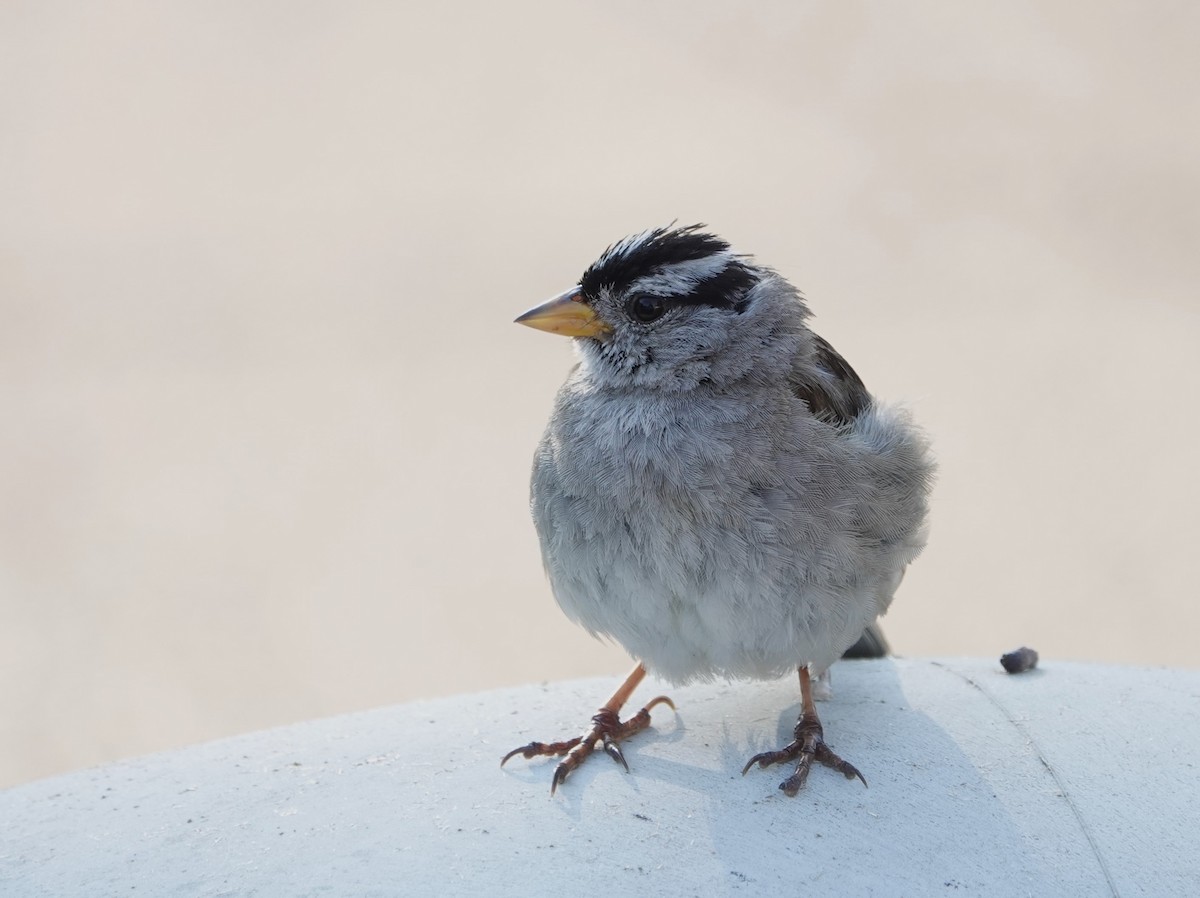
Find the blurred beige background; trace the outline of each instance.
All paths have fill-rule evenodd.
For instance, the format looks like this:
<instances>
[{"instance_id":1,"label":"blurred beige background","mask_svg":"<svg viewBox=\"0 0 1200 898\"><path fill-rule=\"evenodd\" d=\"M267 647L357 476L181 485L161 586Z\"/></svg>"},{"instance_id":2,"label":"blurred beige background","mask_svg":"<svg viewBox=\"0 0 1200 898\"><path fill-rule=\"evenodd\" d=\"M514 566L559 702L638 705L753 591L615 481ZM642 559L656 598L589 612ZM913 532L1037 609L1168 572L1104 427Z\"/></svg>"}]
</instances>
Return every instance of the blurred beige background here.
<instances>
[{"instance_id":1,"label":"blurred beige background","mask_svg":"<svg viewBox=\"0 0 1200 898\"><path fill-rule=\"evenodd\" d=\"M569 343L511 325L514 314L571 284L610 240L668 220L703 221L804 288L823 332L882 397L908 400L935 439L942 465L930 551L911 571L885 627L898 652L995 655L1026 642L1055 659L1196 666L1200 605L1196 593L1200 347L1200 22L1195 4L831 3L586 3L554 8L526 2L425 8L337 3L4 3L0 21L0 786L128 755L319 715L504 684L625 671L623 652L594 641L559 615L544 580L526 505L528 462L570 357Z\"/></svg>"}]
</instances>

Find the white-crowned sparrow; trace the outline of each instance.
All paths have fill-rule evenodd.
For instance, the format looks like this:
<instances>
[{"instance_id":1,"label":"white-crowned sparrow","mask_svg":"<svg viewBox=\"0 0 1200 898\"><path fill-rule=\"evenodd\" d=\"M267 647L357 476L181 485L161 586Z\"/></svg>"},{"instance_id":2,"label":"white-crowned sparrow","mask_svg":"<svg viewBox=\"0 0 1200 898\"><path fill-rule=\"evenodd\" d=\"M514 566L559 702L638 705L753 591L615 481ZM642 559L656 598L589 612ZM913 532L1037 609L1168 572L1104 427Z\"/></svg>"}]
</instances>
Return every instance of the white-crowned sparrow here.
<instances>
[{"instance_id":1,"label":"white-crowned sparrow","mask_svg":"<svg viewBox=\"0 0 1200 898\"><path fill-rule=\"evenodd\" d=\"M789 746L754 756L744 768L795 760L799 766L780 787L791 796L803 786L814 759L853 778L862 774L827 748L812 699L810 672L821 674L887 609L907 566L922 550L933 467L926 440L903 412L875 401L846 361L807 326L808 306L788 282L698 226L654 229L617 241L587 269L577 286L518 317L518 323L574 338L580 360L561 389L534 462L530 503L553 593L565 613L592 633L614 638L640 663L582 735L559 743L531 743L508 754L565 756L553 775L551 792L599 745L624 765L618 741L646 727L656 699L624 723L617 714L648 669L675 684L718 677L767 679L798 668L803 708Z\"/></svg>"}]
</instances>

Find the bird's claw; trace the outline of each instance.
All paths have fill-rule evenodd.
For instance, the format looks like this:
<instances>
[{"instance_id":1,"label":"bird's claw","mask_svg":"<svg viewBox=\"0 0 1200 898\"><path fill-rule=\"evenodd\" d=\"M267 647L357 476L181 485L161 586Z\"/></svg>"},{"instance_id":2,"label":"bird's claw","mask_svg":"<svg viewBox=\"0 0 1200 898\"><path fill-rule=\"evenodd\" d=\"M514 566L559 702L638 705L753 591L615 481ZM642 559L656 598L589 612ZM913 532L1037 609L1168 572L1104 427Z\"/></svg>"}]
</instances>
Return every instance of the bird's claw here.
<instances>
[{"instance_id":1,"label":"bird's claw","mask_svg":"<svg viewBox=\"0 0 1200 898\"><path fill-rule=\"evenodd\" d=\"M504 756L500 763L501 768L509 760L517 755L521 755L526 759L542 756L555 756L564 754L574 747L581 741L582 737L577 737L562 742L546 743L534 741L511 751Z\"/></svg>"},{"instance_id":2,"label":"bird's claw","mask_svg":"<svg viewBox=\"0 0 1200 898\"><path fill-rule=\"evenodd\" d=\"M650 725L650 710L660 704L665 704L675 710L673 702L667 696L658 696L626 721L622 722L614 709L603 708L593 716L591 729L585 734L565 741L548 743L532 742L511 751L501 760L501 766L518 754L528 759L540 756L564 756L555 768L550 789L552 796L571 773L593 753L597 744L602 745L604 752L615 762L620 764L628 774L630 768L618 743Z\"/></svg>"},{"instance_id":3,"label":"bird's claw","mask_svg":"<svg viewBox=\"0 0 1200 898\"><path fill-rule=\"evenodd\" d=\"M785 750L762 752L752 757L745 765L742 772L743 776L756 764L764 768L774 764L793 759L795 755L789 752Z\"/></svg>"},{"instance_id":4,"label":"bird's claw","mask_svg":"<svg viewBox=\"0 0 1200 898\"><path fill-rule=\"evenodd\" d=\"M867 782L861 772L853 765L841 758L830 749L823 739L823 729L815 714L805 714L801 716L794 730L794 740L780 750L763 752L755 755L745 765L742 772L743 777L754 765L764 768L777 763L797 761L795 772L780 784L779 788L789 796L794 797L806 783L814 760L841 773L848 779L858 778L867 787Z\"/></svg>"},{"instance_id":5,"label":"bird's claw","mask_svg":"<svg viewBox=\"0 0 1200 898\"><path fill-rule=\"evenodd\" d=\"M618 744L611 739L607 734L603 739L603 745L605 753L616 762L620 763L628 774L629 770L629 766Z\"/></svg>"},{"instance_id":6,"label":"bird's claw","mask_svg":"<svg viewBox=\"0 0 1200 898\"><path fill-rule=\"evenodd\" d=\"M550 791L551 797L555 794L557 787L564 782L570 770L564 763L560 763L555 769L552 779Z\"/></svg>"}]
</instances>

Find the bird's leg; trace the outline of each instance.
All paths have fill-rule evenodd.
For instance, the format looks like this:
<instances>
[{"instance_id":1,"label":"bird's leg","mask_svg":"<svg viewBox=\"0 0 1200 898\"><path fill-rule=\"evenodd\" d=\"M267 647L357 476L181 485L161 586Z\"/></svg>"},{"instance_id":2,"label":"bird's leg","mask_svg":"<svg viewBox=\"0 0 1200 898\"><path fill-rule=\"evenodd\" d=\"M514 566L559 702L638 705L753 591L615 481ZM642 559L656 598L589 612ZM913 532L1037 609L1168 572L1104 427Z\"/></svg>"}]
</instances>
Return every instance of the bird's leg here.
<instances>
[{"instance_id":1,"label":"bird's leg","mask_svg":"<svg viewBox=\"0 0 1200 898\"><path fill-rule=\"evenodd\" d=\"M795 796L807 780L813 760L839 771L848 779L859 778L866 786L866 780L854 766L842 759L831 750L824 741L822 726L817 715L807 666L800 666L799 673L802 702L802 711L794 730L794 740L780 750L760 753L751 758L743 770L743 776L755 763L764 768L773 764L793 761L797 761L797 767L793 774L780 784L779 788L790 796Z\"/></svg>"},{"instance_id":2,"label":"bird's leg","mask_svg":"<svg viewBox=\"0 0 1200 898\"><path fill-rule=\"evenodd\" d=\"M644 666L639 663L612 696L592 718L592 727L582 735L565 741L549 743L533 742L509 752L501 761L501 766L510 759L519 754L528 759L540 756L565 756L555 769L551 786L552 795L567 776L590 756L598 743L603 745L605 753L629 771L628 765L617 743L646 728L650 722L650 710L659 704L666 704L674 710L674 703L667 696L659 696L653 699L636 714L623 723L619 718L619 712L646 674Z\"/></svg>"}]
</instances>

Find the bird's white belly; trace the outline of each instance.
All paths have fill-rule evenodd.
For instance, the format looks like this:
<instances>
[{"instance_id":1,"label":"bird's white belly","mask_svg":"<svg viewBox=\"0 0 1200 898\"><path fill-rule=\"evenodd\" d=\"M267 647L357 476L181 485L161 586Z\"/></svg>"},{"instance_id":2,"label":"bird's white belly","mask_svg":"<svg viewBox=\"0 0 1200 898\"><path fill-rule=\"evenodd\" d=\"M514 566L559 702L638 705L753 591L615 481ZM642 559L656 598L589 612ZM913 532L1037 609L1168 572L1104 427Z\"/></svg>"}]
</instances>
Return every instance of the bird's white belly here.
<instances>
[{"instance_id":1,"label":"bird's white belly","mask_svg":"<svg viewBox=\"0 0 1200 898\"><path fill-rule=\"evenodd\" d=\"M809 662L821 670L833 662L879 612L875 585L806 581L799 562L769 533L755 534L753 521L703 523L681 528L677 511L658 515L641 508L635 524L612 506L596 509L590 533L559 533L547 563L556 598L566 614L592 632L613 638L658 675L676 682L717 677L772 678Z\"/></svg>"}]
</instances>

